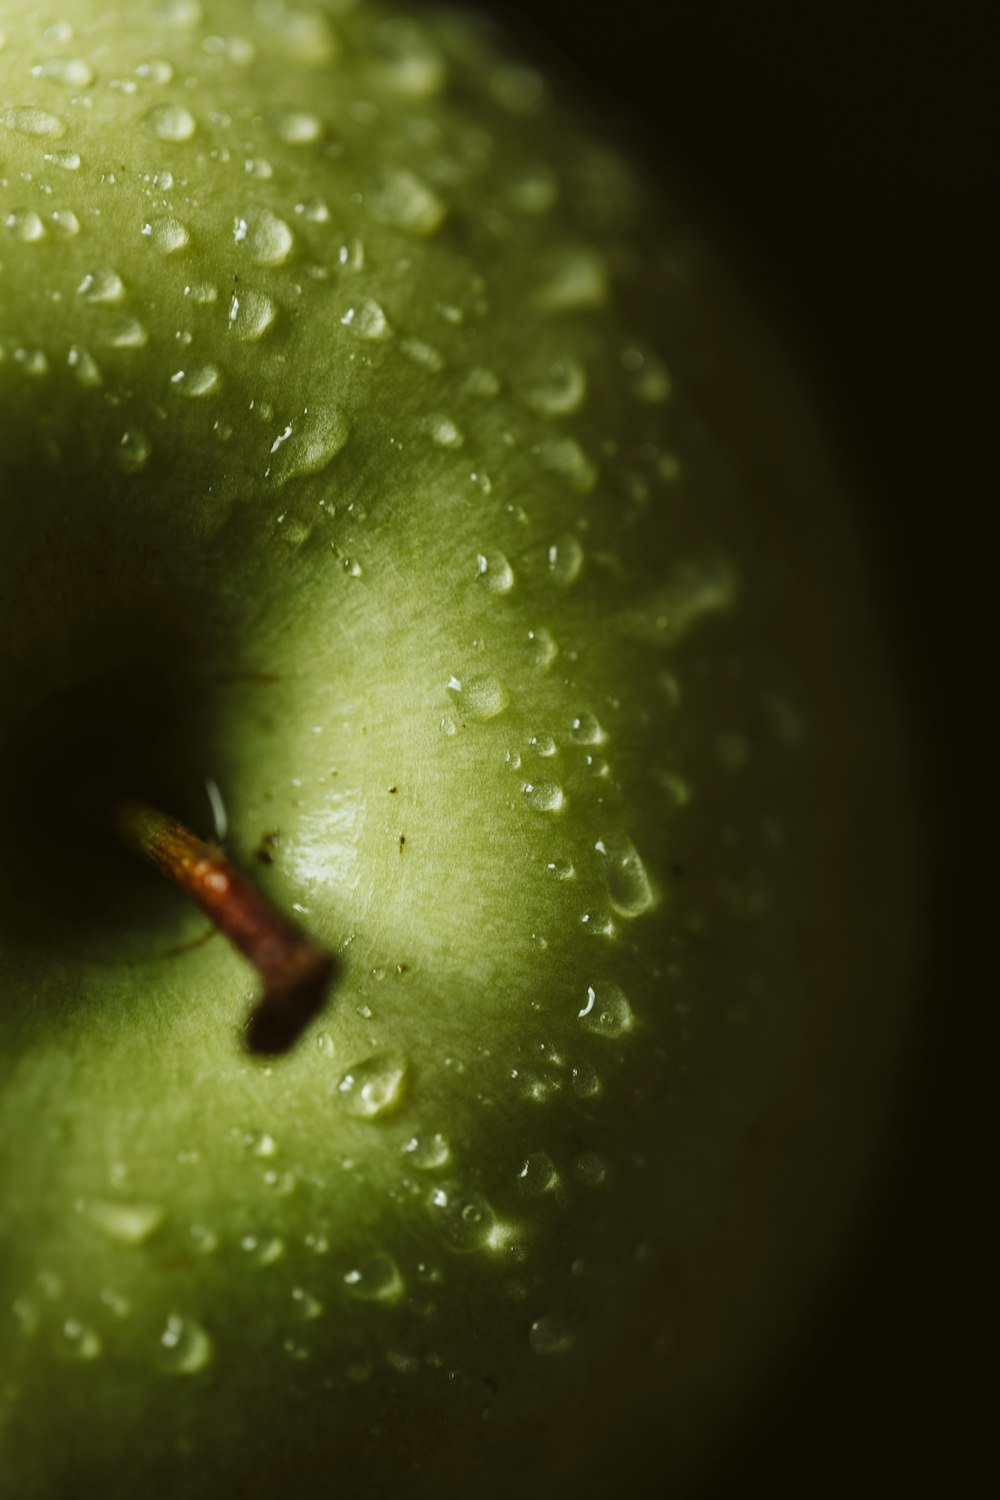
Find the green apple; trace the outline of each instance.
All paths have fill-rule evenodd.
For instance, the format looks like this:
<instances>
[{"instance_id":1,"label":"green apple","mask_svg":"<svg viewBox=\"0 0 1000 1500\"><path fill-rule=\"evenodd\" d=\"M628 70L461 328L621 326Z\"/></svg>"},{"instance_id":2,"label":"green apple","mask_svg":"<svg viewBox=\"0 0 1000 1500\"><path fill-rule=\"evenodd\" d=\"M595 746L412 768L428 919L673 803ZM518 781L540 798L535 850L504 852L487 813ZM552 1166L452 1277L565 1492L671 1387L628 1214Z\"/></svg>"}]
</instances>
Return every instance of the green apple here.
<instances>
[{"instance_id":1,"label":"green apple","mask_svg":"<svg viewBox=\"0 0 1000 1500\"><path fill-rule=\"evenodd\" d=\"M850 1242L878 1162L911 968L914 838L903 731L844 487L785 359L668 184L654 189L582 121L556 83L511 55L481 20L335 0L79 0L50 7L7 0L0 21L0 785L5 846L0 881L0 1495L156 1497L298 1494L589 1494L602 1485L680 1483L723 1440L804 1323ZM327 1007L287 1058L264 1063L243 1042L255 976L205 920L115 843L108 808L116 796L148 797L225 844L234 862L338 959Z\"/></svg>"}]
</instances>

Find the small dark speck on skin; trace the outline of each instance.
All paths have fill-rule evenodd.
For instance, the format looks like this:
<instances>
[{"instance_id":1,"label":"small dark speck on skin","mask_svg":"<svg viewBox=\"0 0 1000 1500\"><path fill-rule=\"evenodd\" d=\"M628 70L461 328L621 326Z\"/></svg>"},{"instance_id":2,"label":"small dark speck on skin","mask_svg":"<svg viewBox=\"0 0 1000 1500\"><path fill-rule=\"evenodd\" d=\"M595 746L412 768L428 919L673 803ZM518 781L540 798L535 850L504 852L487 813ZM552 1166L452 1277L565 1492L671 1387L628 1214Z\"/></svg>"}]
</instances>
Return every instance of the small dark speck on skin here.
<instances>
[{"instance_id":1,"label":"small dark speck on skin","mask_svg":"<svg viewBox=\"0 0 1000 1500\"><path fill-rule=\"evenodd\" d=\"M406 842L406 835L401 833L399 836L399 848L401 854L404 849Z\"/></svg>"},{"instance_id":2,"label":"small dark speck on skin","mask_svg":"<svg viewBox=\"0 0 1000 1500\"><path fill-rule=\"evenodd\" d=\"M391 785L388 789L389 794L397 794L398 789L396 785Z\"/></svg>"},{"instance_id":3,"label":"small dark speck on skin","mask_svg":"<svg viewBox=\"0 0 1000 1500\"><path fill-rule=\"evenodd\" d=\"M270 866L274 863L275 850L280 838L279 830L273 829L263 834L254 855L260 863Z\"/></svg>"},{"instance_id":4,"label":"small dark speck on skin","mask_svg":"<svg viewBox=\"0 0 1000 1500\"><path fill-rule=\"evenodd\" d=\"M396 971L401 975L409 971L409 965L403 961L396 964Z\"/></svg>"}]
</instances>

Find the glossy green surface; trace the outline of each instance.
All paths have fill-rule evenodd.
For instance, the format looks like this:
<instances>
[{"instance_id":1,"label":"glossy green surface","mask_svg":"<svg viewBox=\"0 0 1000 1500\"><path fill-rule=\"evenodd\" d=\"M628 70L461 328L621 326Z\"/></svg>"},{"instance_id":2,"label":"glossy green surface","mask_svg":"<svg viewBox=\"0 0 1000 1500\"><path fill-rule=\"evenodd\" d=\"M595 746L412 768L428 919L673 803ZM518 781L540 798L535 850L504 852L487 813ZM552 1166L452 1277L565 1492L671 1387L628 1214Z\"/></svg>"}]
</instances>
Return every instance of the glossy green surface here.
<instances>
[{"instance_id":1,"label":"glossy green surface","mask_svg":"<svg viewBox=\"0 0 1000 1500\"><path fill-rule=\"evenodd\" d=\"M41 14L19 1L4 8L0 76L0 557L0 742L45 747L7 757L8 828L32 802L58 801L93 760L167 770L210 826L204 779L220 788L235 856L342 956L343 974L327 1014L290 1059L262 1069L239 1047L253 976L159 891L122 912L49 910L14 840L0 918L0 1495L49 1497L73 1482L113 1497L299 1493L577 1493L653 1471L666 1482L726 1428L838 1258L876 1153L907 984L911 812L901 742L844 502L793 381L681 212L658 203L609 147L588 137L554 86L458 18L389 19L367 4L79 3ZM170 729L143 708L142 682L163 681Z\"/></svg>"}]
</instances>

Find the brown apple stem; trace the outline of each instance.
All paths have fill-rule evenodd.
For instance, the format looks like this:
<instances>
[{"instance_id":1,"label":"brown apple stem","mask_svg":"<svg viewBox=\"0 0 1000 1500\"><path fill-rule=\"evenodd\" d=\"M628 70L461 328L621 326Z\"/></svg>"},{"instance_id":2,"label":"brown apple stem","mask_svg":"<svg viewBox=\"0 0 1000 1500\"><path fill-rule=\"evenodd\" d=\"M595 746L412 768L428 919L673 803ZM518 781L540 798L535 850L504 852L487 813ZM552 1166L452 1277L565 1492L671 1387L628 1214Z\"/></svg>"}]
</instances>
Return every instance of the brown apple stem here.
<instances>
[{"instance_id":1,"label":"brown apple stem","mask_svg":"<svg viewBox=\"0 0 1000 1500\"><path fill-rule=\"evenodd\" d=\"M141 802L127 801L118 807L117 820L123 840L177 887L188 895L260 974L264 991L251 1011L246 1027L247 1046L256 1055L278 1055L290 1051L307 1025L324 1006L337 962L331 953L315 944L305 933L234 868L216 845L201 840L175 819Z\"/></svg>"}]
</instances>

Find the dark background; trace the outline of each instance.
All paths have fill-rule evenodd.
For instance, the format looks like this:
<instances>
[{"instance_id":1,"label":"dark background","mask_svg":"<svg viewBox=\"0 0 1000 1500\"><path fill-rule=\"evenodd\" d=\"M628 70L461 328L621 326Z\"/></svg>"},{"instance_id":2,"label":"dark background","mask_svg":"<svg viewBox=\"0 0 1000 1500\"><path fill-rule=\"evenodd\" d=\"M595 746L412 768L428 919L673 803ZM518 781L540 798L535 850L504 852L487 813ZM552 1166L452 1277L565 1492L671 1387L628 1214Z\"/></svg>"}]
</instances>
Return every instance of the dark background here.
<instances>
[{"instance_id":1,"label":"dark background","mask_svg":"<svg viewBox=\"0 0 1000 1500\"><path fill-rule=\"evenodd\" d=\"M980 883L997 878L978 849L997 771L976 765L996 694L996 668L975 658L986 641L997 587L992 515L1000 498L996 457L1000 355L989 311L996 292L986 228L997 175L996 39L986 7L850 0L802 5L622 0L587 7L548 0L480 0L479 8L503 16L511 31L578 74L589 97L603 102L652 172L662 159L678 164L718 226L731 238L822 401L848 465L862 480L885 626L910 705L930 852L925 954L897 1138L874 1216L822 1315L698 1496L850 1497L971 1493L990 1428L988 1371L996 1385L995 1350L987 1324L984 1228L997 1174L980 1156L989 1114L989 1085L979 1073L998 984L975 956Z\"/></svg>"}]
</instances>

